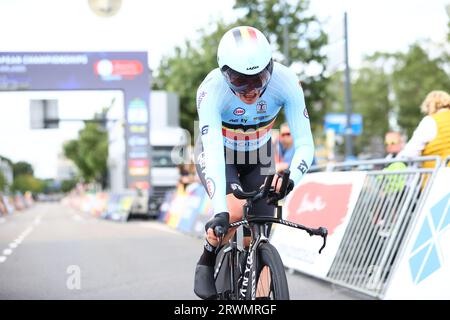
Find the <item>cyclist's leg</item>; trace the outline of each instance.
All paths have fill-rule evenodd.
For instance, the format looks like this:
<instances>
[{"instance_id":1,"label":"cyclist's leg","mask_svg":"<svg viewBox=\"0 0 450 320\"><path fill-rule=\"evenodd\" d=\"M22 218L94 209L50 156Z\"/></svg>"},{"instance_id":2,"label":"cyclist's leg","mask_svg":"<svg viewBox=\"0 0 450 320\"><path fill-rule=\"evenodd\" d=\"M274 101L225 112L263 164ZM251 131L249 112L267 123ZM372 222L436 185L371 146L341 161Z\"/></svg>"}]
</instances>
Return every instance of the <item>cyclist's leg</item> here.
<instances>
[{"instance_id":1,"label":"cyclist's leg","mask_svg":"<svg viewBox=\"0 0 450 320\"><path fill-rule=\"evenodd\" d=\"M194 288L194 292L200 297L204 299L214 296L217 294L214 282L214 267L216 259L216 248L218 244L217 238L212 234L207 234L205 237L205 244L203 252L198 262L196 267ZM227 202L231 221L237 221L239 218L239 210L242 217L242 205L241 201L235 198L232 194L231 183L239 183L239 176L233 161L226 161ZM206 183L204 161L203 147L200 140L198 140L195 147L194 151L196 162L197 173L204 187L207 191ZM227 243L230 238L229 234L233 232L233 230L224 238L223 243Z\"/></svg>"},{"instance_id":2,"label":"cyclist's leg","mask_svg":"<svg viewBox=\"0 0 450 320\"><path fill-rule=\"evenodd\" d=\"M271 148L271 142L269 139L269 142L261 147L258 154L258 163L247 172L240 177L244 190L258 190L264 183L267 176L275 172L275 166ZM249 213L249 215L274 217L274 205L268 205L265 200L255 202ZM261 283L270 283L270 274L269 269L266 267L260 271L259 279ZM257 285L257 297L263 296L267 296L268 293L264 286ZM244 228L244 233L246 246L248 246L250 242L250 230ZM268 234L270 234L271 226L269 224Z\"/></svg>"},{"instance_id":3,"label":"cyclist's leg","mask_svg":"<svg viewBox=\"0 0 450 320\"><path fill-rule=\"evenodd\" d=\"M263 185L267 175L274 172L275 168L274 161L271 150L271 140L255 151L245 152L237 152L226 148L226 171L227 184L226 188L227 196L227 204L230 214L230 222L234 222L242 219L243 209L246 200L238 200L232 193L231 184L238 184L246 191L251 191L258 190ZM273 206L266 205L265 201L260 201L255 203L249 213L251 215L273 216ZM244 227L244 246L248 248L250 241L250 230ZM233 227L224 238L225 243L233 236L236 230Z\"/></svg>"}]
</instances>

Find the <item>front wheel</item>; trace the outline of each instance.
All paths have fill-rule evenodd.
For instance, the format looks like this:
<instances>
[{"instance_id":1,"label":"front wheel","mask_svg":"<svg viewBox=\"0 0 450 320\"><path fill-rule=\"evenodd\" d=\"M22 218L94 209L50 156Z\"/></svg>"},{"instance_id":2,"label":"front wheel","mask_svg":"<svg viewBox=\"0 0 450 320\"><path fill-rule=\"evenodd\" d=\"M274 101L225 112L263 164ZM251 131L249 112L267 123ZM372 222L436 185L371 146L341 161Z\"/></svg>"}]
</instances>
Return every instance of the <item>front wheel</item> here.
<instances>
[{"instance_id":1,"label":"front wheel","mask_svg":"<svg viewBox=\"0 0 450 320\"><path fill-rule=\"evenodd\" d=\"M256 300L289 300L289 290L284 267L280 256L277 250L269 243L262 243L258 248L257 252L256 279Z\"/></svg>"}]
</instances>

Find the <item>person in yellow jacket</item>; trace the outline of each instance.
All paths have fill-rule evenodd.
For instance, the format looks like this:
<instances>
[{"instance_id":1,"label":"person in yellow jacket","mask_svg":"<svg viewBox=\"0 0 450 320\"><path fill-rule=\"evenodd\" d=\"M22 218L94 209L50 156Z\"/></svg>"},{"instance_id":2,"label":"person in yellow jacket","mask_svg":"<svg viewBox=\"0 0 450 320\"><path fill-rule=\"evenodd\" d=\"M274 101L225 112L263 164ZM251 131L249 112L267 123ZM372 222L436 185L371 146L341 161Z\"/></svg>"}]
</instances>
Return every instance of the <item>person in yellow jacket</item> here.
<instances>
[{"instance_id":1,"label":"person in yellow jacket","mask_svg":"<svg viewBox=\"0 0 450 320\"><path fill-rule=\"evenodd\" d=\"M420 156L440 156L443 162L450 154L450 95L444 91L432 91L427 96L421 106L422 113L428 114L421 120L412 137L405 146L403 150L398 154L396 158L408 158ZM423 168L434 168L436 161L428 161L423 163Z\"/></svg>"}]
</instances>

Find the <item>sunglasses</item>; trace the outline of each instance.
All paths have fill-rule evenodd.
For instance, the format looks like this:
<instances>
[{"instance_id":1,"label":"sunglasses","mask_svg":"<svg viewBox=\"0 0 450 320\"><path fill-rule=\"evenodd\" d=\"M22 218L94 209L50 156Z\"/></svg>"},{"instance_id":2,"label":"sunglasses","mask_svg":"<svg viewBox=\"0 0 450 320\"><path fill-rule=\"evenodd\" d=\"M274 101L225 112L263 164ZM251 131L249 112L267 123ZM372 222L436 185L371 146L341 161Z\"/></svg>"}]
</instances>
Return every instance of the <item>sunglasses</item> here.
<instances>
[{"instance_id":1,"label":"sunglasses","mask_svg":"<svg viewBox=\"0 0 450 320\"><path fill-rule=\"evenodd\" d=\"M234 91L238 93L243 94L250 92L253 90L261 91L265 89L271 77L272 72L273 68L273 64L272 59L264 70L254 75L246 75L238 72L234 70L227 66L222 67L221 71L225 78L230 88Z\"/></svg>"},{"instance_id":2,"label":"sunglasses","mask_svg":"<svg viewBox=\"0 0 450 320\"><path fill-rule=\"evenodd\" d=\"M292 134L288 133L283 133L279 135L282 137L289 136Z\"/></svg>"}]
</instances>

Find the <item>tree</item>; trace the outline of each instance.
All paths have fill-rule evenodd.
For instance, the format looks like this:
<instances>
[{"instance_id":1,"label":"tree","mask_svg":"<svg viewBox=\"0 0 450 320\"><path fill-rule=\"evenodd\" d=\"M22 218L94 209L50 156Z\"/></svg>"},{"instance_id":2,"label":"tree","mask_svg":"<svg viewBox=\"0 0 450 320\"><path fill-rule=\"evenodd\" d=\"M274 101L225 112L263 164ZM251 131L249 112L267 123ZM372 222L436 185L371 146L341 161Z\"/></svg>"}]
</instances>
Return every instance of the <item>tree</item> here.
<instances>
[{"instance_id":1,"label":"tree","mask_svg":"<svg viewBox=\"0 0 450 320\"><path fill-rule=\"evenodd\" d=\"M424 115L420 113L420 106L428 93L433 90L442 90L447 91L450 86L450 78L444 70L442 66L442 58L431 59L426 51L422 48L420 44L416 43L411 45L407 53L396 53L396 62L392 76L398 114L398 123L406 132L410 137Z\"/></svg>"},{"instance_id":2,"label":"tree","mask_svg":"<svg viewBox=\"0 0 450 320\"><path fill-rule=\"evenodd\" d=\"M246 10L245 15L233 23L229 24L219 21L214 28L201 29L198 42L186 41L184 46L176 47L173 55L163 58L156 74L153 89L165 90L178 93L180 100L180 118L181 126L189 130L192 136L194 131L194 122L197 118L196 105L196 91L201 82L212 69L217 68L217 48L220 40L224 33L231 28L238 25L252 25L261 30L278 50L274 55L283 61L283 55L279 52L282 47L282 27L279 22L282 15L282 9L276 0L245 1L237 0L234 7L238 11ZM308 1L300 0L296 5L289 5L288 25L289 29L289 52L290 60L303 66L314 63L320 65L324 71L325 56L321 54L321 48L327 41L327 37L321 29L316 18L305 13L308 7ZM318 75L308 77L302 73L300 77L307 105L310 110L310 119L314 128L321 123L325 108L322 102L325 95L326 80L321 71ZM279 117L278 122L284 121L283 117Z\"/></svg>"},{"instance_id":3,"label":"tree","mask_svg":"<svg viewBox=\"0 0 450 320\"><path fill-rule=\"evenodd\" d=\"M352 82L352 95L353 113L361 114L363 119L363 131L362 135L354 137L354 153L358 154L362 152L372 153L376 149L376 144L383 140L385 134L389 129L389 115L393 108L392 104L389 100L389 75L383 68L384 55L376 54L365 58L363 65L360 69L354 70L354 78ZM345 112L344 107L344 75L342 71L334 73L330 78L331 80L327 90L329 102L329 111L342 113ZM344 152L342 145L339 151Z\"/></svg>"},{"instance_id":4,"label":"tree","mask_svg":"<svg viewBox=\"0 0 450 320\"><path fill-rule=\"evenodd\" d=\"M104 182L107 168L108 148L108 137L107 133L99 124L95 123L87 122L82 130L79 131L79 135L77 140L71 140L65 143L63 147L65 156L74 162L85 182Z\"/></svg>"},{"instance_id":5,"label":"tree","mask_svg":"<svg viewBox=\"0 0 450 320\"><path fill-rule=\"evenodd\" d=\"M22 175L29 175L33 176L34 172L32 165L27 162L23 161L16 162L18 163L13 164L13 176L16 177Z\"/></svg>"},{"instance_id":6,"label":"tree","mask_svg":"<svg viewBox=\"0 0 450 320\"><path fill-rule=\"evenodd\" d=\"M364 119L363 124L363 134L355 139L356 154L365 151L371 152L374 148L374 142L379 141L383 141L385 133L389 130L389 116L393 108L389 99L389 74L386 74L382 67L376 65L377 59L376 58L366 60L367 62L366 66L358 70L358 76L352 87L352 94L354 109L355 113L360 113Z\"/></svg>"},{"instance_id":7,"label":"tree","mask_svg":"<svg viewBox=\"0 0 450 320\"><path fill-rule=\"evenodd\" d=\"M78 179L66 179L68 180L63 180L61 184L61 191L65 193L69 192L76 187L77 183L78 183Z\"/></svg>"},{"instance_id":8,"label":"tree","mask_svg":"<svg viewBox=\"0 0 450 320\"><path fill-rule=\"evenodd\" d=\"M217 62L216 51L222 35L234 25L227 25L222 22L219 22L216 29L209 34L206 29L200 30L200 39L198 45L194 45L191 41L186 41L183 47L175 47L175 55L164 57L158 69L157 76L153 84L153 89L165 90L171 92L175 92L179 95L180 105L180 122L181 126L189 131L194 138L194 122L197 118L196 101L196 93L198 87L209 72L217 67Z\"/></svg>"},{"instance_id":9,"label":"tree","mask_svg":"<svg viewBox=\"0 0 450 320\"><path fill-rule=\"evenodd\" d=\"M29 191L33 193L39 193L43 191L44 187L44 183L38 179L37 179L31 175L27 174L22 174L20 175L15 177L13 182L12 189L14 191L19 191L23 193Z\"/></svg>"},{"instance_id":10,"label":"tree","mask_svg":"<svg viewBox=\"0 0 450 320\"><path fill-rule=\"evenodd\" d=\"M5 189L8 185L7 179L6 178L2 172L0 170L0 192L4 191Z\"/></svg>"}]
</instances>

